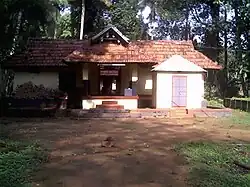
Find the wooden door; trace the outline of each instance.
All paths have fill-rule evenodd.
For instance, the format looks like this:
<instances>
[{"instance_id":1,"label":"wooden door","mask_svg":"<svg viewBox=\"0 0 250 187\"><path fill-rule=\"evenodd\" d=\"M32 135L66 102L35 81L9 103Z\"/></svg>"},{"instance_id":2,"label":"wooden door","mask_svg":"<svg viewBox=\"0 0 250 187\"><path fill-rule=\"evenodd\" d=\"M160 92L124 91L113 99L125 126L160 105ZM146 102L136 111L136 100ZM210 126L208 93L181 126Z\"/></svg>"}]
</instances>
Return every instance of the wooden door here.
<instances>
[{"instance_id":1,"label":"wooden door","mask_svg":"<svg viewBox=\"0 0 250 187\"><path fill-rule=\"evenodd\" d=\"M172 81L172 106L175 107L186 107L187 103L187 77L185 76L173 76Z\"/></svg>"}]
</instances>

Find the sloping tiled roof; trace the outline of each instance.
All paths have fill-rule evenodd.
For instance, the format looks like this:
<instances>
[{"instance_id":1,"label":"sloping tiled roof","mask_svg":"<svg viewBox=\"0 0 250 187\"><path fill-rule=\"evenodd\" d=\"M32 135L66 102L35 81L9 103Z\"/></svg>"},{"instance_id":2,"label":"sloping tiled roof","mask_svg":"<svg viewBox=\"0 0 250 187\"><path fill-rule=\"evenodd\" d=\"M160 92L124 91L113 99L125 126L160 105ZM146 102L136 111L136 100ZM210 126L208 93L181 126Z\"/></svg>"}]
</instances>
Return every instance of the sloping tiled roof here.
<instances>
[{"instance_id":1,"label":"sloping tiled roof","mask_svg":"<svg viewBox=\"0 0 250 187\"><path fill-rule=\"evenodd\" d=\"M67 62L79 62L118 63L162 63L165 59L169 58L174 55L180 55L184 57L184 58L205 69L221 69L221 66L218 65L199 51L195 50L192 41L178 41L160 40L156 41L148 40L142 41L133 41L127 46L119 45L108 43L104 43L86 48L80 49L75 51L66 57L65 60Z\"/></svg>"},{"instance_id":2,"label":"sloping tiled roof","mask_svg":"<svg viewBox=\"0 0 250 187\"><path fill-rule=\"evenodd\" d=\"M171 57L170 57L160 64L154 66L153 71L158 71L175 72L205 72L207 71L197 65L192 62L191 62L179 55L175 55Z\"/></svg>"},{"instance_id":3,"label":"sloping tiled roof","mask_svg":"<svg viewBox=\"0 0 250 187\"><path fill-rule=\"evenodd\" d=\"M97 44L91 45L89 41L69 40L38 39L30 39L26 49L23 53L12 56L7 62L6 67L31 66L66 66L65 62L68 64L76 62L109 63L160 63L174 55L182 55L184 58L205 69L220 69L221 67L201 53L195 50L191 41L169 41L165 40L159 41L132 41L126 46L108 43Z\"/></svg>"},{"instance_id":4,"label":"sloping tiled roof","mask_svg":"<svg viewBox=\"0 0 250 187\"><path fill-rule=\"evenodd\" d=\"M60 40L36 38L31 38L28 42L26 47L24 51L20 53L14 55L10 57L6 63L3 65L6 67L14 67L27 66L32 67L49 66L47 67L56 66L54 67L61 66L68 66L63 62L63 58L71 53L75 50L79 48L81 48L89 42L87 41L71 40Z\"/></svg>"}]
</instances>

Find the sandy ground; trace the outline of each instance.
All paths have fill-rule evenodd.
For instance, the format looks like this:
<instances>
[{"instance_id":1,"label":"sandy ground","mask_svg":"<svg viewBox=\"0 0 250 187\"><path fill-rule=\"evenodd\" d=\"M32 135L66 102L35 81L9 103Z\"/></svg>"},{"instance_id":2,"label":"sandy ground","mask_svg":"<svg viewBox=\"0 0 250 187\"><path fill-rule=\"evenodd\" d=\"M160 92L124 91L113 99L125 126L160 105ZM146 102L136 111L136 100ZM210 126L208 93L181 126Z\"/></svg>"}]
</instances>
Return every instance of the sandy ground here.
<instances>
[{"instance_id":1,"label":"sandy ground","mask_svg":"<svg viewBox=\"0 0 250 187\"><path fill-rule=\"evenodd\" d=\"M84 120L56 119L23 119L13 120L4 120L4 135L9 136L14 139L36 141L49 150L50 154L50 159L34 177L34 186L49 187L154 187L187 186L187 177L188 169L186 161L182 156L175 152L173 148L177 143L181 143L189 141L207 140L220 141L250 141L249 131L232 128L224 128L223 122L213 119L193 119L181 120L173 119L169 120L165 119L142 119L110 120L106 119ZM102 147L103 142L108 136L113 138L114 147Z\"/></svg>"}]
</instances>

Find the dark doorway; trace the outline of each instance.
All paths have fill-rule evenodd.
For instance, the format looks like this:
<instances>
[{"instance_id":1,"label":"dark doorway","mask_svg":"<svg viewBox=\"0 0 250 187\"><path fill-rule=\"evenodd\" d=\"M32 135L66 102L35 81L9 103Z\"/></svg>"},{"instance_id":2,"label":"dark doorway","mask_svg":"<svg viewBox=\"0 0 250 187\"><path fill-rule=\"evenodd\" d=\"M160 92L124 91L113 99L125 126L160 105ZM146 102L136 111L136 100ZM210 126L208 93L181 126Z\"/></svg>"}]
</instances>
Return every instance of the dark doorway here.
<instances>
[{"instance_id":1,"label":"dark doorway","mask_svg":"<svg viewBox=\"0 0 250 187\"><path fill-rule=\"evenodd\" d=\"M72 71L64 71L59 73L59 89L62 91L67 92L71 90L75 89L76 85L76 73Z\"/></svg>"},{"instance_id":2,"label":"dark doorway","mask_svg":"<svg viewBox=\"0 0 250 187\"><path fill-rule=\"evenodd\" d=\"M76 72L72 71L64 71L59 73L59 89L64 92L68 94L68 108L81 108L81 102L82 104L81 96L81 92L78 91L76 87Z\"/></svg>"},{"instance_id":3,"label":"dark doorway","mask_svg":"<svg viewBox=\"0 0 250 187\"><path fill-rule=\"evenodd\" d=\"M101 65L100 69L99 80L100 94L103 95L107 96L114 95L120 95L121 78L120 77L121 75L120 70L121 72L120 67L104 66L103 68Z\"/></svg>"}]
</instances>

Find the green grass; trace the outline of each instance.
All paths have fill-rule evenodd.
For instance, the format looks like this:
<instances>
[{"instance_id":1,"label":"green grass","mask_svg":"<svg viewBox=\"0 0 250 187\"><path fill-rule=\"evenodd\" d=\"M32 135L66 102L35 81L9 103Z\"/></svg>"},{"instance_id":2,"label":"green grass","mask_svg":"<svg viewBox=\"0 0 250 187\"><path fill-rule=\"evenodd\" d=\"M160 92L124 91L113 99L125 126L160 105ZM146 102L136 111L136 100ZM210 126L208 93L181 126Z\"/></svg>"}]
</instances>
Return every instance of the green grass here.
<instances>
[{"instance_id":1,"label":"green grass","mask_svg":"<svg viewBox=\"0 0 250 187\"><path fill-rule=\"evenodd\" d=\"M235 145L222 143L200 142L193 142L189 143L178 145L176 149L180 152L186 157L190 164L191 168L189 177L189 181L192 186L207 187L250 187L250 175L244 170L233 164L234 161L239 161L246 164L250 164L250 157L249 159L250 151L250 145ZM246 154L249 153L249 155Z\"/></svg>"},{"instance_id":2,"label":"green grass","mask_svg":"<svg viewBox=\"0 0 250 187\"><path fill-rule=\"evenodd\" d=\"M232 128L236 128L245 129L250 129L250 113L248 112L246 112L238 110L234 110L232 116L229 118L223 119L222 123L223 125L227 125Z\"/></svg>"},{"instance_id":3,"label":"green grass","mask_svg":"<svg viewBox=\"0 0 250 187\"><path fill-rule=\"evenodd\" d=\"M24 187L29 186L29 181L30 183L32 173L37 169L38 169L40 165L42 162L46 161L47 157L44 151L38 145L34 144L28 144L17 142L6 140L0 140L0 186L3 187Z\"/></svg>"}]
</instances>

